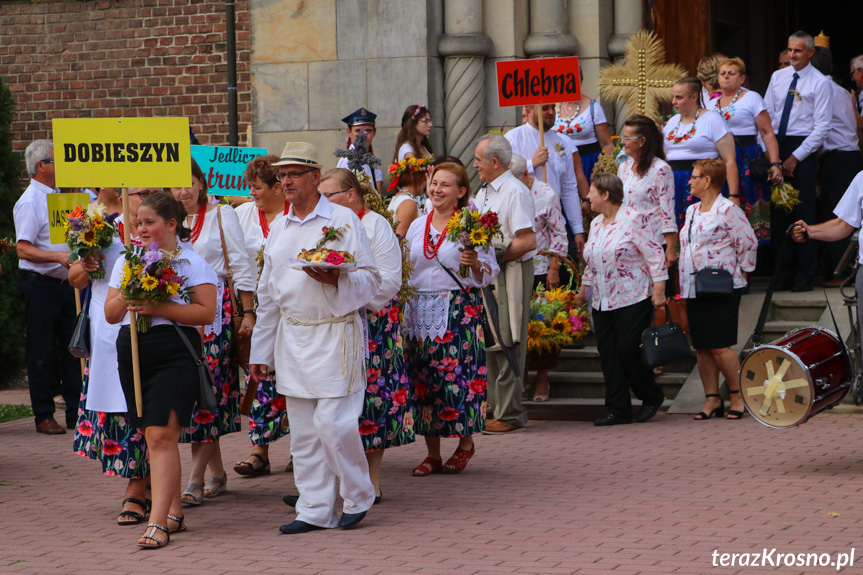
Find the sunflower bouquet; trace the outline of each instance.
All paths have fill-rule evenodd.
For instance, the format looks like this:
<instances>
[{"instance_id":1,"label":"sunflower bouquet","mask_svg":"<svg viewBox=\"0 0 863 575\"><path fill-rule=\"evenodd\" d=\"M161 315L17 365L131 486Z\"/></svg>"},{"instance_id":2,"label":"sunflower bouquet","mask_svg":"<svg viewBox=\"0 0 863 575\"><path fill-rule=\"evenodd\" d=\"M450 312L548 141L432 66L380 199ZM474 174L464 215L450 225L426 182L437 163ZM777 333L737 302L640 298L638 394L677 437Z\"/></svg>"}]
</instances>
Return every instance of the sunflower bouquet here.
<instances>
[{"instance_id":1,"label":"sunflower bouquet","mask_svg":"<svg viewBox=\"0 0 863 575\"><path fill-rule=\"evenodd\" d=\"M492 237L501 235L501 227L496 213L490 211L480 215L477 210L469 207L454 213L448 222L446 230L447 238L454 243L459 243L467 249L473 249L478 247L487 249L492 246ZM467 266L459 265L458 275L463 278L467 278L471 270Z\"/></svg>"},{"instance_id":2,"label":"sunflower bouquet","mask_svg":"<svg viewBox=\"0 0 863 575\"><path fill-rule=\"evenodd\" d=\"M65 234L65 240L71 251L69 260L73 261L93 255L98 256L101 250L110 246L117 231L115 220L120 214L116 213L108 215L106 207L102 204L92 203L85 210L78 206L71 212L66 215ZM104 278L106 274L100 258L96 257L99 261L99 266L97 270L88 274L91 279L99 279Z\"/></svg>"},{"instance_id":3,"label":"sunflower bouquet","mask_svg":"<svg viewBox=\"0 0 863 575\"><path fill-rule=\"evenodd\" d=\"M800 204L799 195L799 191L795 189L788 183L784 183L780 184L773 184L771 187L771 199L772 203L790 213L796 205Z\"/></svg>"},{"instance_id":4,"label":"sunflower bouquet","mask_svg":"<svg viewBox=\"0 0 863 575\"><path fill-rule=\"evenodd\" d=\"M126 300L144 302L150 305L157 306L175 296L179 296L184 302L189 302L192 291L186 285L186 279L177 273L177 266L188 262L188 260L177 259L176 253L159 249L158 244L154 242L148 246L130 245L124 253L125 259L120 285L120 290ZM138 332L145 333L149 330L151 323L151 316L138 314L136 324Z\"/></svg>"},{"instance_id":5,"label":"sunflower bouquet","mask_svg":"<svg viewBox=\"0 0 863 575\"><path fill-rule=\"evenodd\" d=\"M556 355L564 345L569 345L575 340L583 340L591 330L586 304L576 308L577 293L568 287L562 286L553 290L546 290L540 283L532 297L530 307L530 316L528 328L528 353L538 355Z\"/></svg>"}]
</instances>

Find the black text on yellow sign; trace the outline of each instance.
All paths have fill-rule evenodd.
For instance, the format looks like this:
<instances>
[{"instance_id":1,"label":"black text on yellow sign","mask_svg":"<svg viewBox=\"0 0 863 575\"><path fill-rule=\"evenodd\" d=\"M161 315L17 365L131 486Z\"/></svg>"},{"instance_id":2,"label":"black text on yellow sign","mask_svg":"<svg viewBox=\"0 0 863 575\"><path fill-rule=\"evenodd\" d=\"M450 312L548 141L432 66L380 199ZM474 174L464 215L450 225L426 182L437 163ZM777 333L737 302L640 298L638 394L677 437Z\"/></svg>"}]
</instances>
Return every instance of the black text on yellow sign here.
<instances>
[{"instance_id":1,"label":"black text on yellow sign","mask_svg":"<svg viewBox=\"0 0 863 575\"><path fill-rule=\"evenodd\" d=\"M89 118L85 119L54 119L53 124L57 186L62 187L186 187L191 186L191 162L188 118Z\"/></svg>"}]
</instances>

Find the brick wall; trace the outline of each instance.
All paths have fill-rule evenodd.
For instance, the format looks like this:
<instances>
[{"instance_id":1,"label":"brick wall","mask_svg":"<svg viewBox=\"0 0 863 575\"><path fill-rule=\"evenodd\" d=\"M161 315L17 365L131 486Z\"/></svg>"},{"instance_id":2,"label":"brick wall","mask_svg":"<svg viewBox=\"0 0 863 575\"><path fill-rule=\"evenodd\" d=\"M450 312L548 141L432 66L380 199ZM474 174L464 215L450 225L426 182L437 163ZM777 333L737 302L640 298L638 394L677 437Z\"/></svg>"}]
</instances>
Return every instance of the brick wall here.
<instances>
[{"instance_id":1,"label":"brick wall","mask_svg":"<svg viewBox=\"0 0 863 575\"><path fill-rule=\"evenodd\" d=\"M228 145L227 54L224 0L42 0L38 3L1 0L0 5L0 75L4 75L18 105L12 126L16 150L22 151L32 139L51 138L52 118L187 116L201 144ZM249 0L236 0L237 85L240 144L245 142L245 128L251 122Z\"/></svg>"}]
</instances>

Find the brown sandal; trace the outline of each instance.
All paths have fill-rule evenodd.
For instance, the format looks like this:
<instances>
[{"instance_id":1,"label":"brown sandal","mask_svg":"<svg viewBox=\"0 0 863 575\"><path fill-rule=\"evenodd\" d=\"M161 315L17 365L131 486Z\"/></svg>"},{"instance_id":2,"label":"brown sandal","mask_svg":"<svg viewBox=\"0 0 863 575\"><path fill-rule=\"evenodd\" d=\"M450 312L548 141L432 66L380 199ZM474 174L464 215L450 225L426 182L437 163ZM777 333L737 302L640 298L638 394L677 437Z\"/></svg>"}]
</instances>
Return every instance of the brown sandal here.
<instances>
[{"instance_id":1,"label":"brown sandal","mask_svg":"<svg viewBox=\"0 0 863 575\"><path fill-rule=\"evenodd\" d=\"M452 457L446 461L443 470L444 473L453 474L463 471L472 457L475 453L475 445L472 445L471 450L468 451L461 448L457 448Z\"/></svg>"},{"instance_id":2,"label":"brown sandal","mask_svg":"<svg viewBox=\"0 0 863 575\"><path fill-rule=\"evenodd\" d=\"M442 459L435 459L428 457L424 459L422 463L413 470L413 475L417 477L422 477L427 476L435 472L440 472L443 468L443 464Z\"/></svg>"}]
</instances>

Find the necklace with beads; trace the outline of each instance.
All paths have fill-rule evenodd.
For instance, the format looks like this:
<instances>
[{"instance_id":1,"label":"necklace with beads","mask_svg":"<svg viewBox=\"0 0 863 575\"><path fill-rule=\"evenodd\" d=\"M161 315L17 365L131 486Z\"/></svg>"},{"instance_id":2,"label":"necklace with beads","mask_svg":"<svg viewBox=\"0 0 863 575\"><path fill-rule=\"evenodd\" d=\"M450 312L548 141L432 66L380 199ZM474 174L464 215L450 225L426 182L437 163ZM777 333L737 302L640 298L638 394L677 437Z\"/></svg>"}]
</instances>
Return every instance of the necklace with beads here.
<instances>
[{"instance_id":1,"label":"necklace with beads","mask_svg":"<svg viewBox=\"0 0 863 575\"><path fill-rule=\"evenodd\" d=\"M266 218L266 214L262 210L258 209L259 221L262 232L265 239L267 239L270 231L269 225ZM283 215L287 215L289 211L290 204L285 201L285 205Z\"/></svg>"},{"instance_id":2,"label":"necklace with beads","mask_svg":"<svg viewBox=\"0 0 863 575\"><path fill-rule=\"evenodd\" d=\"M446 237L448 229L448 224L441 233L437 242L433 244L431 241L431 224L434 213L433 209L428 216L425 227L425 235L423 245L423 252L426 259L431 260L435 258L439 249Z\"/></svg>"},{"instance_id":3,"label":"necklace with beads","mask_svg":"<svg viewBox=\"0 0 863 575\"><path fill-rule=\"evenodd\" d=\"M195 221L192 230L190 240L193 243L195 243L199 237L203 226L207 210L207 204L203 204L195 217Z\"/></svg>"},{"instance_id":4,"label":"necklace with beads","mask_svg":"<svg viewBox=\"0 0 863 575\"><path fill-rule=\"evenodd\" d=\"M573 119L579 115L582 103L580 100L576 105L574 113L570 116L569 115L569 119ZM572 106L568 104L567 103L566 108L567 112L572 112Z\"/></svg>"},{"instance_id":5,"label":"necklace with beads","mask_svg":"<svg viewBox=\"0 0 863 575\"><path fill-rule=\"evenodd\" d=\"M125 231L124 224L122 221L118 223L118 230L119 238L121 242L125 243ZM140 245L140 241L136 238L130 238L130 243L134 245Z\"/></svg>"},{"instance_id":6,"label":"necklace with beads","mask_svg":"<svg viewBox=\"0 0 863 575\"><path fill-rule=\"evenodd\" d=\"M734 116L734 105L738 100L742 92L743 87L741 86L727 107L723 108L719 104L721 101L721 96L717 104L717 111L726 121Z\"/></svg>"},{"instance_id":7,"label":"necklace with beads","mask_svg":"<svg viewBox=\"0 0 863 575\"><path fill-rule=\"evenodd\" d=\"M695 134L697 121L701 111L700 107L696 112L695 117L691 124L689 129L682 135L678 135L679 126L680 126L682 122L678 124L673 131L669 133L666 139L670 142L675 145L690 139Z\"/></svg>"}]
</instances>

